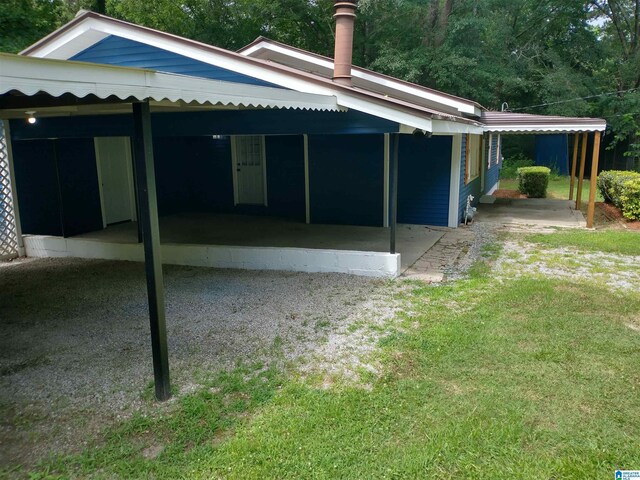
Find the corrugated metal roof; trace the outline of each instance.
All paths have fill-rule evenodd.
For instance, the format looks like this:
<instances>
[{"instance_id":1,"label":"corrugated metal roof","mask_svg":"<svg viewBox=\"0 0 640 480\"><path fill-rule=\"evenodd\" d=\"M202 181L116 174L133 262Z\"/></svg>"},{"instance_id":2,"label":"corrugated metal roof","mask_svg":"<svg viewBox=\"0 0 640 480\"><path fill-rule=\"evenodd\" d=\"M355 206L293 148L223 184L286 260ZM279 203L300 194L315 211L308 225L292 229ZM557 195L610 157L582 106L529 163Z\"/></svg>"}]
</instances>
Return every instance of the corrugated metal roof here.
<instances>
[{"instance_id":1,"label":"corrugated metal roof","mask_svg":"<svg viewBox=\"0 0 640 480\"><path fill-rule=\"evenodd\" d=\"M284 89L232 83L164 73L146 69L113 66L63 60L55 60L0 53L0 95L16 92L29 96L44 93L57 98L68 93L80 99L92 95L100 99L116 97L122 100L132 99L194 103L198 104L261 108L284 108L335 111L341 111L334 96L303 93Z\"/></svg>"},{"instance_id":2,"label":"corrugated metal roof","mask_svg":"<svg viewBox=\"0 0 640 480\"><path fill-rule=\"evenodd\" d=\"M605 130L607 125L604 119L595 118L554 116L540 115L506 112L494 112L488 111L482 113L481 122L485 124L484 130L488 132L503 133L569 133L603 131Z\"/></svg>"}]
</instances>

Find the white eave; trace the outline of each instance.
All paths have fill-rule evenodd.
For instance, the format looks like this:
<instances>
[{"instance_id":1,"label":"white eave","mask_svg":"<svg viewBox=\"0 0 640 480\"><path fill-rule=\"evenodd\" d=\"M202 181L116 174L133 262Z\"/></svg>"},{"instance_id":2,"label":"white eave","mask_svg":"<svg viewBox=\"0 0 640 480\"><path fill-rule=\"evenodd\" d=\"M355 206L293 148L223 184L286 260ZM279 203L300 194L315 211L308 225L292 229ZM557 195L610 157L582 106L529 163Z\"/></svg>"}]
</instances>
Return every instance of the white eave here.
<instances>
[{"instance_id":1,"label":"white eave","mask_svg":"<svg viewBox=\"0 0 640 480\"><path fill-rule=\"evenodd\" d=\"M137 68L121 67L64 60L55 60L0 53L0 95L15 92L30 96L43 92L56 98L67 93L81 99L91 94L100 99L115 97L122 100L132 99L193 103L201 105L213 105L255 108L277 108L334 111L341 111L334 96L311 94L282 89L210 80Z\"/></svg>"},{"instance_id":2,"label":"white eave","mask_svg":"<svg viewBox=\"0 0 640 480\"><path fill-rule=\"evenodd\" d=\"M484 131L489 133L536 134L580 133L602 131L606 130L607 124L604 119L583 117L570 117L528 114L507 112L491 112L487 111L482 113L481 121L484 125Z\"/></svg>"}]
</instances>

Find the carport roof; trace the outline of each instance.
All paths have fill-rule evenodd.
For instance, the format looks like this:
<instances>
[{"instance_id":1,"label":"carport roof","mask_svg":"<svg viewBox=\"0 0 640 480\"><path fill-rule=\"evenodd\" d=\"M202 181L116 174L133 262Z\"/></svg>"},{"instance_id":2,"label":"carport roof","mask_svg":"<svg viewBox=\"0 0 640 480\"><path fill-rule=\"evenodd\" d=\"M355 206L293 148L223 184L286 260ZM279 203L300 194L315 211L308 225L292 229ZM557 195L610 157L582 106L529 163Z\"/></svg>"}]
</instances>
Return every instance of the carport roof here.
<instances>
[{"instance_id":1,"label":"carport roof","mask_svg":"<svg viewBox=\"0 0 640 480\"><path fill-rule=\"evenodd\" d=\"M67 103L64 98L72 96L78 99L86 99L85 103L111 101L142 101L147 99L158 102L177 102L207 106L224 106L254 108L278 108L335 111L341 111L334 96L305 93L284 89L232 83L158 72L154 70L31 57L0 53L0 110L53 106Z\"/></svg>"},{"instance_id":2,"label":"carport roof","mask_svg":"<svg viewBox=\"0 0 640 480\"><path fill-rule=\"evenodd\" d=\"M506 112L486 111L482 113L481 122L485 125L484 130L491 133L530 133L534 134L538 133L542 134L547 133L571 133L605 131L607 125L605 120L597 118L553 116Z\"/></svg>"}]
</instances>

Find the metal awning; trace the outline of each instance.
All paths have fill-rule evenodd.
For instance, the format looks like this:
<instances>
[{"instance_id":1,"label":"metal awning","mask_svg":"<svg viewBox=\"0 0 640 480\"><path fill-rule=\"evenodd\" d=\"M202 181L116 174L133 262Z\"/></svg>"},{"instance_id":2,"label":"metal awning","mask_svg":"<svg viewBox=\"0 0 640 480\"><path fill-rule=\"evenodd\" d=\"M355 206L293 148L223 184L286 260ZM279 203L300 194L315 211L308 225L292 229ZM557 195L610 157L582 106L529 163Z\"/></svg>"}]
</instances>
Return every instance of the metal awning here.
<instances>
[{"instance_id":1,"label":"metal awning","mask_svg":"<svg viewBox=\"0 0 640 480\"><path fill-rule=\"evenodd\" d=\"M147 99L158 102L177 102L207 106L226 106L252 108L276 108L333 111L344 110L338 106L336 96L303 93L284 89L226 82L165 73L147 69L113 66L64 60L47 59L0 53L0 110L24 108L29 108L30 104L26 99L33 96L68 97L119 101L143 101Z\"/></svg>"},{"instance_id":2,"label":"metal awning","mask_svg":"<svg viewBox=\"0 0 640 480\"><path fill-rule=\"evenodd\" d=\"M482 113L481 121L484 125L484 131L490 133L538 134L568 133L601 132L605 130L607 125L605 120L597 118L553 116L528 114L507 112L491 112L487 111Z\"/></svg>"}]
</instances>

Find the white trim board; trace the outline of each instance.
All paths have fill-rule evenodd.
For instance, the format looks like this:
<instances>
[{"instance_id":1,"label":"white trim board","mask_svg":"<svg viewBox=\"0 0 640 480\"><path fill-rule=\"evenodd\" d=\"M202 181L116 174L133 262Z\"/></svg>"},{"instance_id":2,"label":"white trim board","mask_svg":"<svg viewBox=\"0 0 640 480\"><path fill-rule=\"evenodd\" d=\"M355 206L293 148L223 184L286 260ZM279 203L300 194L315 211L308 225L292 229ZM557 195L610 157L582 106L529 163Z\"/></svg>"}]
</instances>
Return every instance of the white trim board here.
<instances>
[{"instance_id":1,"label":"white trim board","mask_svg":"<svg viewBox=\"0 0 640 480\"><path fill-rule=\"evenodd\" d=\"M459 223L459 206L460 184L461 167L462 145L462 138L461 134L452 135L451 173L450 177L448 226L452 228L457 228Z\"/></svg>"}]
</instances>

